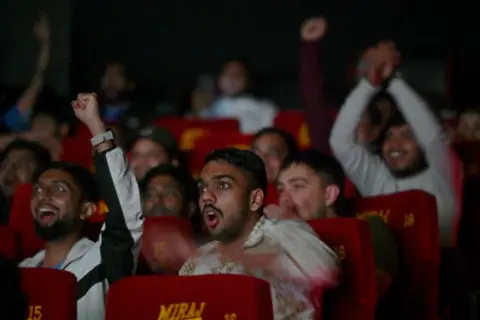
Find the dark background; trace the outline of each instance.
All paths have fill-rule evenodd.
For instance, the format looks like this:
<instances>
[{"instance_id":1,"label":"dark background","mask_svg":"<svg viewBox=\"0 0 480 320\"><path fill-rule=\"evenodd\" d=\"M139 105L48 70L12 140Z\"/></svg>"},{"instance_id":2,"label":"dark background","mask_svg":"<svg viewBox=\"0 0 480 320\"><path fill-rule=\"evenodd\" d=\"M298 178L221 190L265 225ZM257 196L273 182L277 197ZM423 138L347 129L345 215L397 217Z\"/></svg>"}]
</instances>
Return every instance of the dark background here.
<instances>
[{"instance_id":1,"label":"dark background","mask_svg":"<svg viewBox=\"0 0 480 320\"><path fill-rule=\"evenodd\" d=\"M302 1L262 0L258 1L194 0L161 1L145 0L0 0L0 82L7 84L27 84L34 71L38 47L32 32L32 24L39 9L44 8L50 18L52 31L52 59L48 72L48 81L60 94L67 95L80 90L91 90L96 88L106 60L113 57L123 59L131 65L140 83L156 95L171 99L177 88L200 73L217 70L222 60L230 54L240 54L249 58L265 84L265 93L286 108L298 105L297 83L299 28L304 19L321 13L329 20L329 32L324 44L327 77L333 89L345 87L346 70L349 63L361 50L383 38L394 39L406 60L421 62L427 60L444 74L448 73L444 63L449 55L453 63L454 96L459 105L471 100L478 84L475 83L479 57L476 7L474 2L460 2L352 0ZM432 74L427 67L413 67L427 74Z\"/></svg>"}]
</instances>

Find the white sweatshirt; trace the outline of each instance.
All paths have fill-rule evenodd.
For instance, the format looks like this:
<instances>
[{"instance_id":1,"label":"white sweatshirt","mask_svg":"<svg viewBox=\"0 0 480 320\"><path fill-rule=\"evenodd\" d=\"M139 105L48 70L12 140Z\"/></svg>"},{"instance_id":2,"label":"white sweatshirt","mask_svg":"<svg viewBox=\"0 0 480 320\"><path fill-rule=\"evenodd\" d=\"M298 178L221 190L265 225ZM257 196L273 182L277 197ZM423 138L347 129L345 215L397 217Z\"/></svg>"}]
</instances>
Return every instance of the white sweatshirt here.
<instances>
[{"instance_id":1,"label":"white sweatshirt","mask_svg":"<svg viewBox=\"0 0 480 320\"><path fill-rule=\"evenodd\" d=\"M453 242L454 219L456 204L452 175L452 167L448 144L445 142L440 125L423 100L401 79L393 79L387 91L395 98L400 111L411 128L419 145L424 152L429 168L416 175L405 178L397 178L393 176L380 157L370 153L363 147L355 142L355 129L363 114L368 103L377 90L367 80L362 80L350 94L339 113L331 133L330 142L333 153L342 165L349 178L363 196L375 196L410 190L422 190L436 196L439 225L439 237L441 246L451 246Z\"/></svg>"}]
</instances>

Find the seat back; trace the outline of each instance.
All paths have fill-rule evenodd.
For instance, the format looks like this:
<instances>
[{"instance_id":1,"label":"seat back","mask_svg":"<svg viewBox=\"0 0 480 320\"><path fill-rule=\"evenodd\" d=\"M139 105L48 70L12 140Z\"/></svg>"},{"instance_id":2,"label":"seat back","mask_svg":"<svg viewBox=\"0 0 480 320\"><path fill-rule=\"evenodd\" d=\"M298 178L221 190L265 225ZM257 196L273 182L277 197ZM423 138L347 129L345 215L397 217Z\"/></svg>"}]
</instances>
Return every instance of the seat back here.
<instances>
[{"instance_id":1,"label":"seat back","mask_svg":"<svg viewBox=\"0 0 480 320\"><path fill-rule=\"evenodd\" d=\"M163 127L167 129L172 133L179 143L179 148L184 151L190 151L193 147L196 140L205 135L211 133L217 133L219 134L239 132L239 124L237 119L216 119L212 120L194 119L186 119L182 117L169 117L167 118L162 118L158 119L153 123L157 126Z\"/></svg>"},{"instance_id":2,"label":"seat back","mask_svg":"<svg viewBox=\"0 0 480 320\"><path fill-rule=\"evenodd\" d=\"M136 319L140 320L155 319L163 320L172 319L221 319L234 320L238 319L261 320L273 320L273 314L270 287L268 283L257 278L240 275L203 275L201 276L163 276L155 277L141 276L126 278L115 283L110 287L107 297L106 320L129 319ZM132 300L132 291L137 296Z\"/></svg>"},{"instance_id":3,"label":"seat back","mask_svg":"<svg viewBox=\"0 0 480 320\"><path fill-rule=\"evenodd\" d=\"M46 319L56 320L77 319L77 281L75 276L70 272L45 268L22 268L22 287L28 298L28 314L27 319L33 319L37 320Z\"/></svg>"},{"instance_id":4,"label":"seat back","mask_svg":"<svg viewBox=\"0 0 480 320\"><path fill-rule=\"evenodd\" d=\"M401 286L394 302L412 318L432 319L437 312L438 304L439 276L439 258L440 252L438 234L438 221L435 197L422 191L414 190L387 195L358 199L355 202L356 217L361 219L372 215L381 217L388 225L395 235L399 247L401 260L399 281L401 282Z\"/></svg>"},{"instance_id":5,"label":"seat back","mask_svg":"<svg viewBox=\"0 0 480 320\"><path fill-rule=\"evenodd\" d=\"M160 273L158 272L173 274L177 273L178 271L185 262L184 260L180 261L172 258L174 256L171 251L176 246L168 242L172 240L164 237L168 234L169 228L178 232L186 238L194 242L195 238L193 228L189 220L173 217L146 217L144 225L144 229L142 239L142 245L139 260L139 274ZM151 266L152 262L161 266L161 270L152 270Z\"/></svg>"},{"instance_id":6,"label":"seat back","mask_svg":"<svg viewBox=\"0 0 480 320\"><path fill-rule=\"evenodd\" d=\"M328 319L358 319L367 320L374 319L375 311L375 305L377 300L375 276L374 259L369 229L366 222L353 218L331 218L327 219L318 219L308 221L310 225L318 235L320 239L336 251L338 256L342 262L342 277L339 286L327 293L328 303L324 303L324 309L330 308Z\"/></svg>"},{"instance_id":7,"label":"seat back","mask_svg":"<svg viewBox=\"0 0 480 320\"><path fill-rule=\"evenodd\" d=\"M277 114L274 121L274 126L282 129L286 131L292 135L296 140L300 148L305 149L310 147L311 143L307 124L305 120L305 116L303 112L299 110L290 110L286 111L282 111Z\"/></svg>"},{"instance_id":8,"label":"seat back","mask_svg":"<svg viewBox=\"0 0 480 320\"><path fill-rule=\"evenodd\" d=\"M214 150L229 147L235 147L241 149L249 149L252 138L252 135L246 135L236 132L231 133L227 132L225 133L219 133L207 134L199 138L194 143L194 148L190 151L189 158L189 168L194 176L199 174L204 165L205 157Z\"/></svg>"},{"instance_id":9,"label":"seat back","mask_svg":"<svg viewBox=\"0 0 480 320\"><path fill-rule=\"evenodd\" d=\"M18 260L21 256L21 247L20 238L12 229L7 226L0 225L0 255L12 260Z\"/></svg>"}]
</instances>

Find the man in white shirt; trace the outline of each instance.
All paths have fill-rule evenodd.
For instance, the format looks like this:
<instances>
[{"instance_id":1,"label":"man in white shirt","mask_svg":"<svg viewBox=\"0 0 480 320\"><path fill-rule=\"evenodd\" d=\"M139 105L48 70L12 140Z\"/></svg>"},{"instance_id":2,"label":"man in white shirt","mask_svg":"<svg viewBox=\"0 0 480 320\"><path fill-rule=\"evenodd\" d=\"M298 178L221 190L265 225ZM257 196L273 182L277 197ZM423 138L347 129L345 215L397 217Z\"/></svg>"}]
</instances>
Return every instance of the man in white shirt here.
<instances>
[{"instance_id":1,"label":"man in white shirt","mask_svg":"<svg viewBox=\"0 0 480 320\"><path fill-rule=\"evenodd\" d=\"M206 225L213 241L198 249L181 268L179 275L224 274L245 274L261 278L270 282L272 291L272 300L275 319L315 319L314 308L308 297L313 286L329 286L335 283L338 270L338 260L334 252L318 238L308 224L300 220L271 220L263 215L263 203L266 193L267 182L265 168L261 159L251 151L228 148L212 152L206 159L206 163L200 176L199 188L200 196L199 205Z\"/></svg>"},{"instance_id":2,"label":"man in white shirt","mask_svg":"<svg viewBox=\"0 0 480 320\"><path fill-rule=\"evenodd\" d=\"M437 201L440 245L448 247L453 245L454 216L456 207L452 176L452 165L449 147L444 138L442 127L423 100L400 78L394 76L394 69L398 62L398 54L393 45L384 43L369 51L366 60L368 65L364 78L350 94L339 113L330 137L330 143L332 151L341 164L349 178L355 185L362 196L374 196L410 190L422 190L435 196ZM373 155L363 146L355 141L355 130L370 100L379 90L379 86L391 78L386 90L396 101L398 110L387 124L385 136L381 148L381 156Z\"/></svg>"}]
</instances>

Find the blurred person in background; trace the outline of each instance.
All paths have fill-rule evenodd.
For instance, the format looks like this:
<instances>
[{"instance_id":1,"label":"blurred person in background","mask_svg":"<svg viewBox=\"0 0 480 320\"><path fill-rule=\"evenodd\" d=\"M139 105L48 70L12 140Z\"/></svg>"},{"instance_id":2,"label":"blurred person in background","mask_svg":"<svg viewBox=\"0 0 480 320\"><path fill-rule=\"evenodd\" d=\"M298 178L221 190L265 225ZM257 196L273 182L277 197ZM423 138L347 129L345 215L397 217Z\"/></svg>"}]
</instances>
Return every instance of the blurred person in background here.
<instances>
[{"instance_id":1,"label":"blurred person in background","mask_svg":"<svg viewBox=\"0 0 480 320\"><path fill-rule=\"evenodd\" d=\"M48 66L50 57L50 36L51 32L47 16L43 13L41 13L37 21L35 22L33 30L36 38L40 45L40 49L37 60L36 72L28 87L17 101L15 105L8 110L3 116L2 121L5 128L12 132L21 132L30 129L30 119L33 108L45 84L45 71ZM0 142L0 144L5 145L5 143Z\"/></svg>"},{"instance_id":2,"label":"blurred person in background","mask_svg":"<svg viewBox=\"0 0 480 320\"><path fill-rule=\"evenodd\" d=\"M217 84L219 96L217 98L209 109L204 109L200 114L200 118L234 118L239 120L240 124L240 128L243 133L253 133L263 128L272 126L277 110L276 106L269 101L257 97L253 94L254 86L253 72L245 60L236 58L228 60L223 66L220 73L217 78Z\"/></svg>"},{"instance_id":3,"label":"blurred person in background","mask_svg":"<svg viewBox=\"0 0 480 320\"><path fill-rule=\"evenodd\" d=\"M201 117L208 113L208 111L212 104L215 98L215 78L207 74L200 76L197 78L193 87L187 89L187 93L183 93L181 98L183 102L181 104L184 111L182 114L185 114L186 117L191 117L196 118Z\"/></svg>"},{"instance_id":4,"label":"blurred person in background","mask_svg":"<svg viewBox=\"0 0 480 320\"><path fill-rule=\"evenodd\" d=\"M17 187L25 183L31 182L36 172L49 165L51 160L51 156L48 150L40 144L34 142L23 140L14 140L3 149L0 153L0 224L4 224L8 223L10 211L10 207L13 195Z\"/></svg>"},{"instance_id":5,"label":"blurred person in background","mask_svg":"<svg viewBox=\"0 0 480 320\"><path fill-rule=\"evenodd\" d=\"M456 141L480 141L480 108L476 107L471 107L466 110L460 114L456 131Z\"/></svg>"},{"instance_id":6,"label":"blurred person in background","mask_svg":"<svg viewBox=\"0 0 480 320\"><path fill-rule=\"evenodd\" d=\"M141 181L149 170L160 165L169 163L175 166L179 166L180 162L179 160L180 152L175 137L165 128L151 126L142 129L138 132L132 143L129 143L131 156L130 159L132 169L138 181Z\"/></svg>"}]
</instances>

